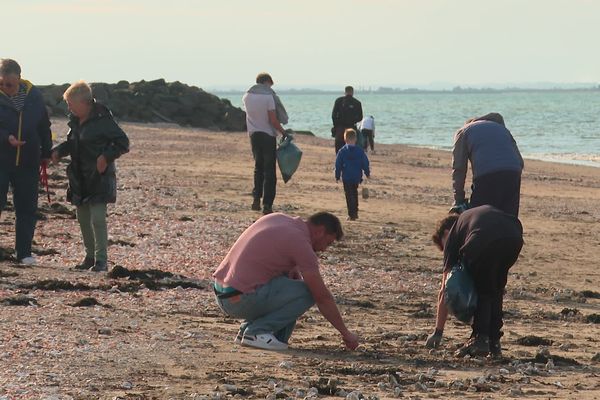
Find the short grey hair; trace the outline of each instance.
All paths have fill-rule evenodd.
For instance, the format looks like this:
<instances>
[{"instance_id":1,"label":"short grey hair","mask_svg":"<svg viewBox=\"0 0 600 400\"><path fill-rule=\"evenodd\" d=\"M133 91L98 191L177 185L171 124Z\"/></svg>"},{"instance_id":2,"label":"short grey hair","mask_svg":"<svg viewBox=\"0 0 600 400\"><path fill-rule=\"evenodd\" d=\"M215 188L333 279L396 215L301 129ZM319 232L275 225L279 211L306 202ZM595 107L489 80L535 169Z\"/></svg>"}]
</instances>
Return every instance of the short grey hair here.
<instances>
[{"instance_id":1,"label":"short grey hair","mask_svg":"<svg viewBox=\"0 0 600 400\"><path fill-rule=\"evenodd\" d=\"M63 95L64 100L75 100L86 101L91 103L93 100L92 90L89 84L82 80L74 83L69 86Z\"/></svg>"}]
</instances>

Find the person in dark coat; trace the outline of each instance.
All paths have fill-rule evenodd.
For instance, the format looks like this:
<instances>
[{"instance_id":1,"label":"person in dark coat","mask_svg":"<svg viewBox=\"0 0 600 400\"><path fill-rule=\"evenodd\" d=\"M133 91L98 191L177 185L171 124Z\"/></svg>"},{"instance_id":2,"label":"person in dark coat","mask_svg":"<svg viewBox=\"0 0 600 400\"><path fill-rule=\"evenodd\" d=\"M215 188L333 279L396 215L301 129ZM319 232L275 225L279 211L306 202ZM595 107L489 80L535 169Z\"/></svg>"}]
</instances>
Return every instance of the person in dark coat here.
<instances>
[{"instance_id":1,"label":"person in dark coat","mask_svg":"<svg viewBox=\"0 0 600 400\"><path fill-rule=\"evenodd\" d=\"M332 133L335 138L335 150L336 154L345 145L344 134L345 130L349 128L356 128L355 125L363 119L362 103L354 97L354 91L352 86L347 86L345 89L345 95L336 99L334 105L332 112L332 118L333 126Z\"/></svg>"},{"instance_id":2,"label":"person in dark coat","mask_svg":"<svg viewBox=\"0 0 600 400\"><path fill-rule=\"evenodd\" d=\"M129 150L129 139L113 118L108 108L94 100L91 88L87 83L80 81L71 85L63 95L71 113L67 140L53 149L52 160L56 163L61 158L70 155L71 161L67 168L69 183L66 199L77 207L77 217L81 230L86 253L85 260L75 268L99 272L107 270L107 254L108 238L106 216L108 203L116 202L116 170L114 161Z\"/></svg>"},{"instance_id":3,"label":"person in dark coat","mask_svg":"<svg viewBox=\"0 0 600 400\"><path fill-rule=\"evenodd\" d=\"M25 265L36 265L36 260L32 253L32 244L37 218L39 170L41 164L49 161L52 144L50 123L41 92L30 82L21 78L21 69L18 63L11 59L1 59L0 64L0 214L6 205L9 184L12 189L16 221L15 249L17 261Z\"/></svg>"},{"instance_id":4,"label":"person in dark coat","mask_svg":"<svg viewBox=\"0 0 600 400\"><path fill-rule=\"evenodd\" d=\"M517 217L519 212L521 177L524 163L515 140L510 132L505 126L503 117L498 113L490 113L483 116L467 120L464 126L455 133L454 138L452 168L452 179L454 198L454 204L451 211L460 212L469 207L475 207L486 204L491 205ZM468 203L466 198L464 188L469 160L472 168L472 192Z\"/></svg>"},{"instance_id":5,"label":"person in dark coat","mask_svg":"<svg viewBox=\"0 0 600 400\"><path fill-rule=\"evenodd\" d=\"M500 339L502 335L503 318L503 298L509 270L517 260L523 245L523 228L517 217L489 205L484 205L467 210L459 215L453 213L440 221L432 238L437 247L444 252L444 265L442 283L438 297L438 301L435 331L427 338L426 347L436 347L440 344L448 312L444 297L444 287L448 272L459 262L465 266L473 278L478 299L472 326L471 338L456 352L456 356L486 356L499 357L501 353Z\"/></svg>"}]
</instances>

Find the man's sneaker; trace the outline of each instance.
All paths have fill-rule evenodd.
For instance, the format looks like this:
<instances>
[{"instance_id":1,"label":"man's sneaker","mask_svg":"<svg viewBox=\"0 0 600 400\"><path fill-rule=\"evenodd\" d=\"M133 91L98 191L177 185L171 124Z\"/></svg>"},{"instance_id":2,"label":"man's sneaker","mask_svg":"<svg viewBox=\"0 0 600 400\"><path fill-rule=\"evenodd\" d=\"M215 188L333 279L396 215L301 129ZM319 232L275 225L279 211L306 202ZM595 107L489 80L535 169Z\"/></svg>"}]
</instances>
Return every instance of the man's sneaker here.
<instances>
[{"instance_id":1,"label":"man's sneaker","mask_svg":"<svg viewBox=\"0 0 600 400\"><path fill-rule=\"evenodd\" d=\"M260 211L261 209L261 203L260 198L255 198L252 204L251 209L255 211Z\"/></svg>"},{"instance_id":2,"label":"man's sneaker","mask_svg":"<svg viewBox=\"0 0 600 400\"><path fill-rule=\"evenodd\" d=\"M88 270L94 266L95 265L94 258L92 257L88 257L86 256L84 260L81 264L79 264L74 267L75 270Z\"/></svg>"},{"instance_id":3,"label":"man's sneaker","mask_svg":"<svg viewBox=\"0 0 600 400\"><path fill-rule=\"evenodd\" d=\"M455 356L460 358L464 357L468 355L472 357L487 356L490 352L490 346L488 337L484 335L470 338L464 346L455 351Z\"/></svg>"},{"instance_id":4,"label":"man's sneaker","mask_svg":"<svg viewBox=\"0 0 600 400\"><path fill-rule=\"evenodd\" d=\"M241 345L268 350L286 350L289 346L285 343L281 342L273 335L269 333L264 334L250 335L244 335L241 341Z\"/></svg>"},{"instance_id":5,"label":"man's sneaker","mask_svg":"<svg viewBox=\"0 0 600 400\"><path fill-rule=\"evenodd\" d=\"M263 210L263 215L267 215L273 213L272 206L264 205Z\"/></svg>"},{"instance_id":6,"label":"man's sneaker","mask_svg":"<svg viewBox=\"0 0 600 400\"><path fill-rule=\"evenodd\" d=\"M234 344L240 345L241 344L242 344L243 335L240 329L237 334L234 340Z\"/></svg>"},{"instance_id":7,"label":"man's sneaker","mask_svg":"<svg viewBox=\"0 0 600 400\"><path fill-rule=\"evenodd\" d=\"M108 262L99 260L95 262L94 266L90 268L90 271L97 272L102 272L107 271L107 263Z\"/></svg>"},{"instance_id":8,"label":"man's sneaker","mask_svg":"<svg viewBox=\"0 0 600 400\"><path fill-rule=\"evenodd\" d=\"M28 266L33 266L37 265L37 261L35 257L33 256L27 256L29 257L25 257L19 260L19 264L21 265Z\"/></svg>"}]
</instances>

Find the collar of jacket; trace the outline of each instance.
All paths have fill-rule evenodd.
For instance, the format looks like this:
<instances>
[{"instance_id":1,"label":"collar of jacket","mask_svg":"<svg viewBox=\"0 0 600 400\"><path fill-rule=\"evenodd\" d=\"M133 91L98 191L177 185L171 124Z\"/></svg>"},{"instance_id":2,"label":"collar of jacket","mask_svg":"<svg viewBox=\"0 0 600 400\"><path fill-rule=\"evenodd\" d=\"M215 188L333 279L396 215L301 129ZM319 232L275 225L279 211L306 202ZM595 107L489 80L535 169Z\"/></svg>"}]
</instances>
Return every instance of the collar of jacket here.
<instances>
[{"instance_id":1,"label":"collar of jacket","mask_svg":"<svg viewBox=\"0 0 600 400\"><path fill-rule=\"evenodd\" d=\"M1 90L0 91L0 105L8 105L13 108L14 108L14 106L10 100L9 96ZM21 84L25 85L26 91L27 96L33 87L33 84L29 81L24 79L20 79L20 84Z\"/></svg>"},{"instance_id":2,"label":"collar of jacket","mask_svg":"<svg viewBox=\"0 0 600 400\"><path fill-rule=\"evenodd\" d=\"M247 93L262 94L275 94L275 92L272 88L267 85L263 84L255 84L247 90Z\"/></svg>"},{"instance_id":3,"label":"collar of jacket","mask_svg":"<svg viewBox=\"0 0 600 400\"><path fill-rule=\"evenodd\" d=\"M107 117L112 118L112 114L108 108L94 99L92 107L89 118L83 123L84 125L91 121ZM79 118L71 113L69 115L69 120L68 125L72 128L79 125Z\"/></svg>"}]
</instances>

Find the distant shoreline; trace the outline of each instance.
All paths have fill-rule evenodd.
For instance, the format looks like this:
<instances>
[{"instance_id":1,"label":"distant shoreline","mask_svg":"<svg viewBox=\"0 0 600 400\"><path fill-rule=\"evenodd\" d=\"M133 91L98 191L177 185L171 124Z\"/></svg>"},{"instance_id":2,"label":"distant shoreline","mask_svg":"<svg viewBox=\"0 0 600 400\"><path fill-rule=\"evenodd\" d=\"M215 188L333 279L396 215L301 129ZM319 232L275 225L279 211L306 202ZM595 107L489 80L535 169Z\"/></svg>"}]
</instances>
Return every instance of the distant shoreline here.
<instances>
[{"instance_id":1,"label":"distant shoreline","mask_svg":"<svg viewBox=\"0 0 600 400\"><path fill-rule=\"evenodd\" d=\"M381 87L374 90L355 89L355 95L384 94L465 94L496 93L500 94L505 93L533 93L540 92L545 93L558 92L562 93L569 92L600 92L600 85L582 88L529 88L509 87L501 89L489 88L478 88L462 87L458 86L452 89L446 90L435 90L411 88L406 89ZM277 91L278 94L309 95L322 94L326 95L331 94L340 96L341 90L303 89L282 89ZM243 95L246 90L220 90L210 89L211 93L218 95Z\"/></svg>"}]
</instances>

